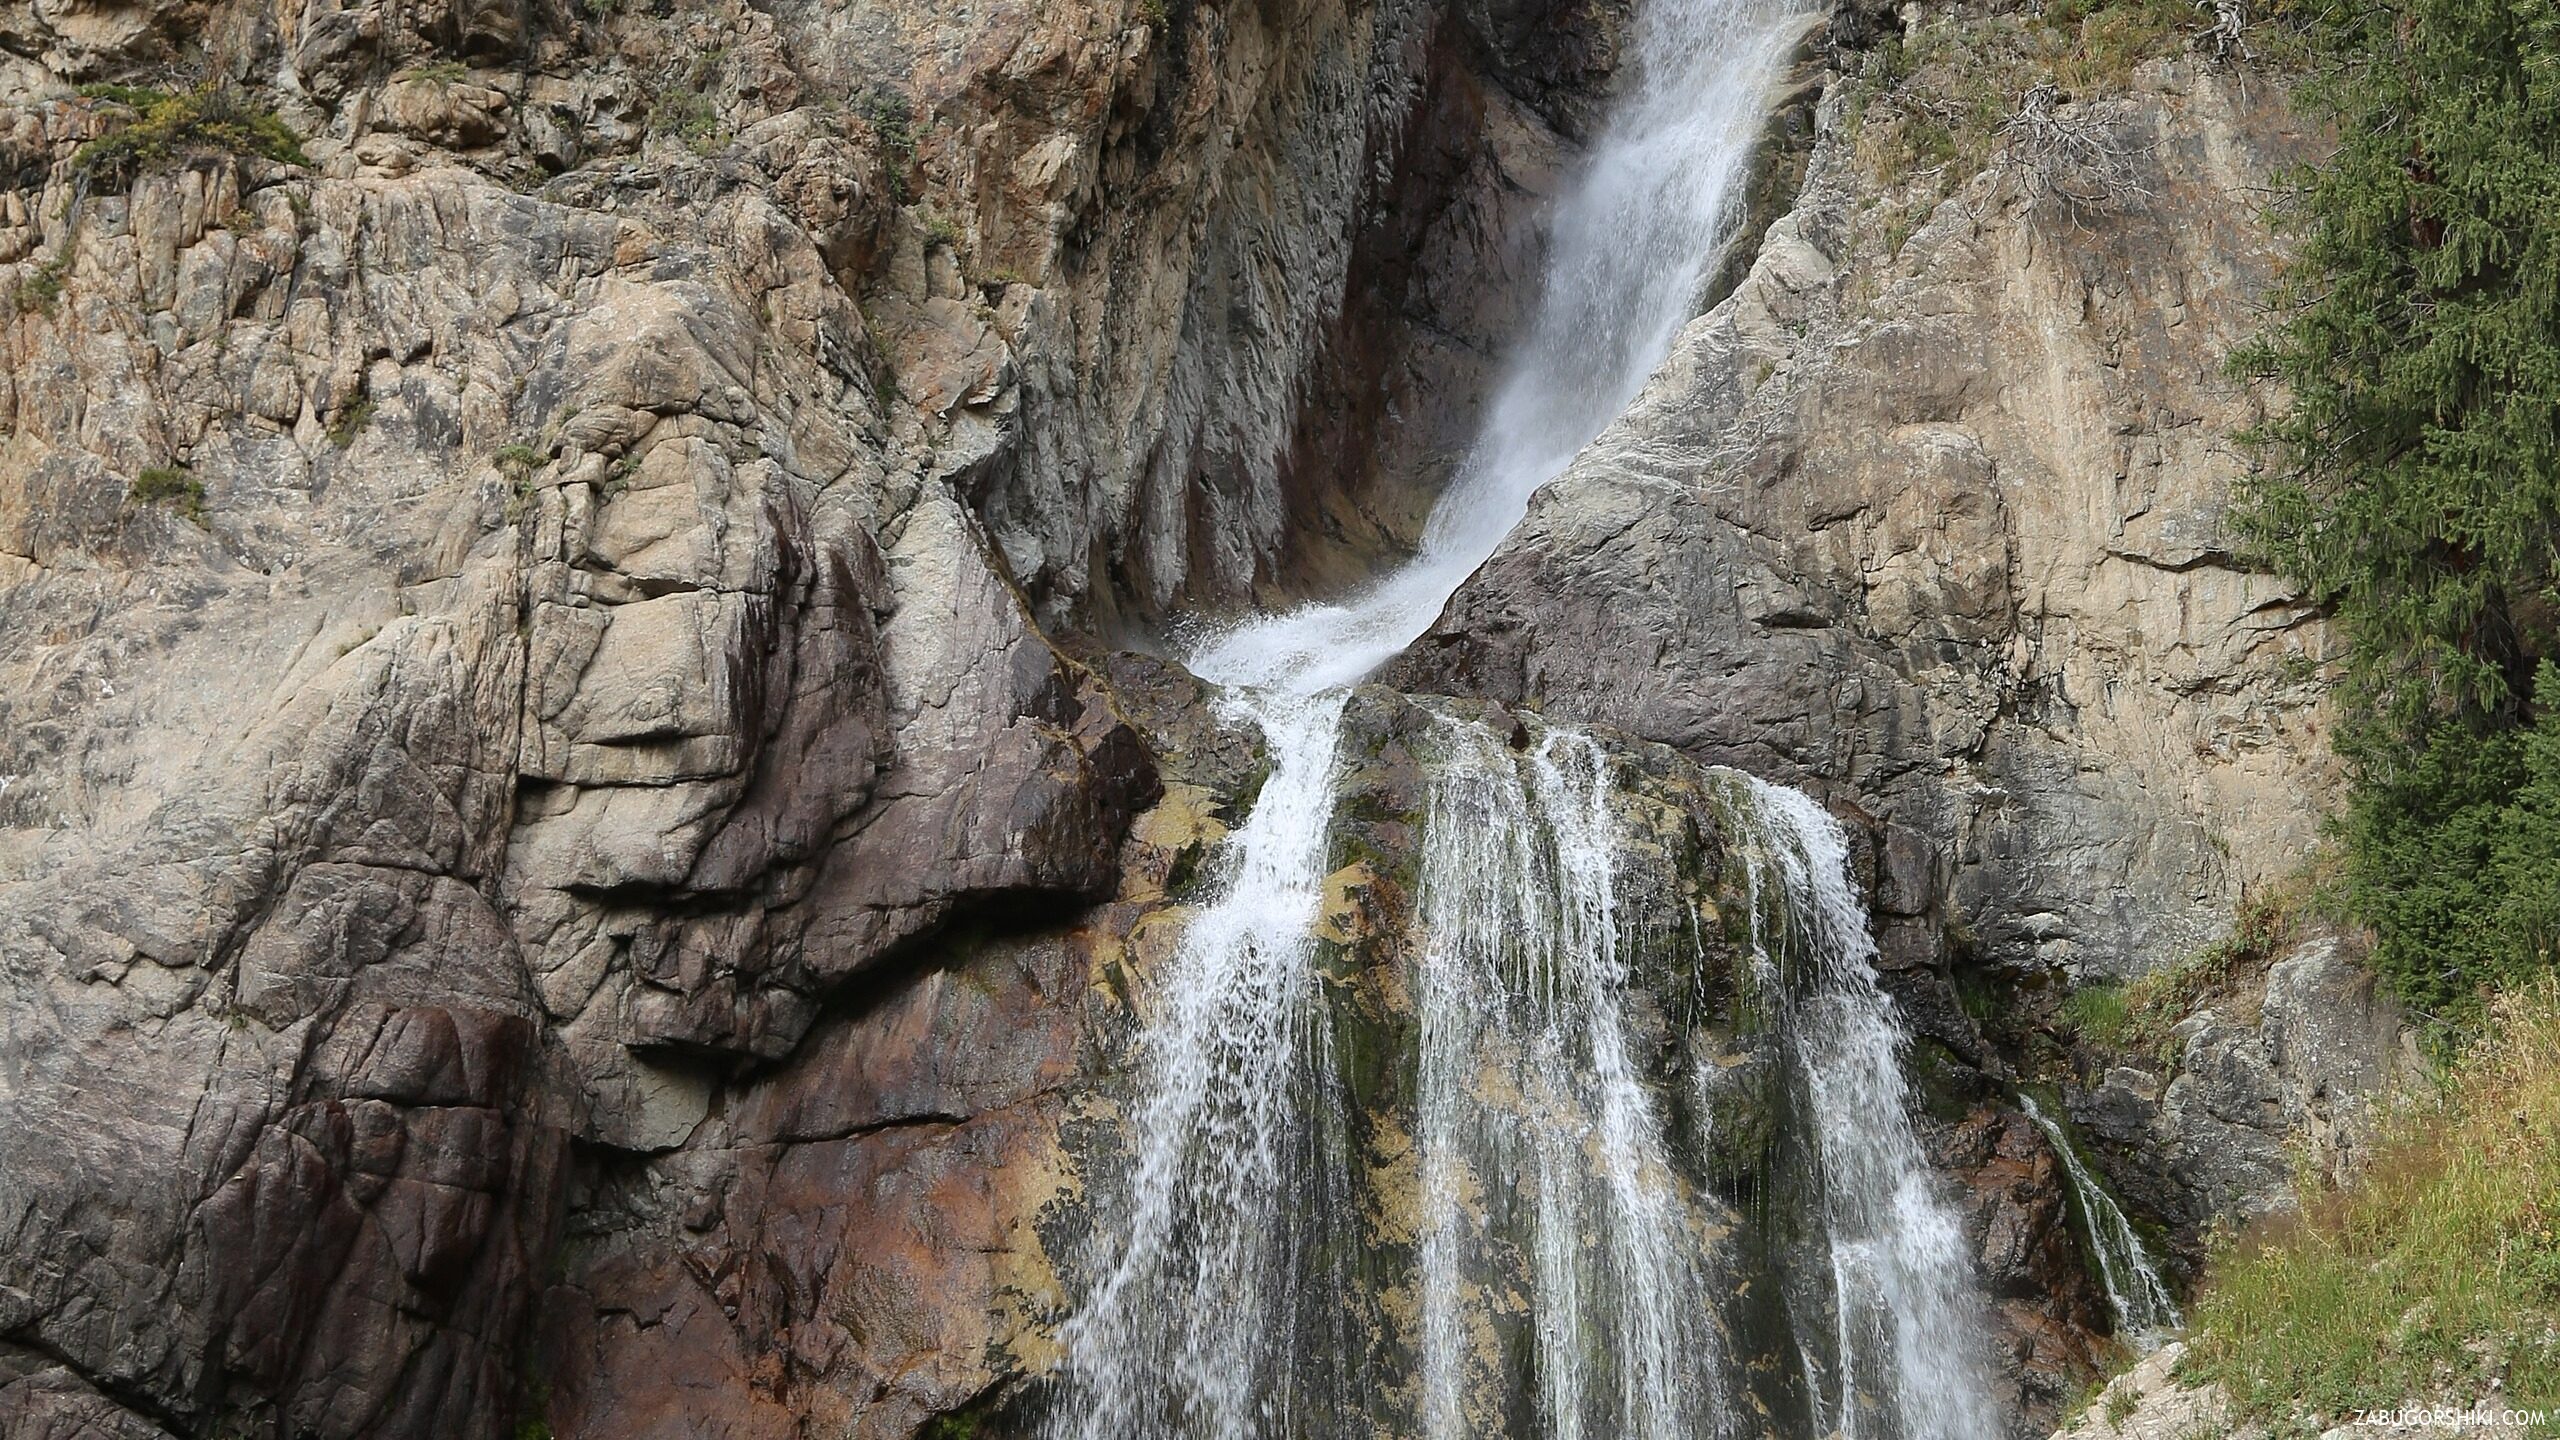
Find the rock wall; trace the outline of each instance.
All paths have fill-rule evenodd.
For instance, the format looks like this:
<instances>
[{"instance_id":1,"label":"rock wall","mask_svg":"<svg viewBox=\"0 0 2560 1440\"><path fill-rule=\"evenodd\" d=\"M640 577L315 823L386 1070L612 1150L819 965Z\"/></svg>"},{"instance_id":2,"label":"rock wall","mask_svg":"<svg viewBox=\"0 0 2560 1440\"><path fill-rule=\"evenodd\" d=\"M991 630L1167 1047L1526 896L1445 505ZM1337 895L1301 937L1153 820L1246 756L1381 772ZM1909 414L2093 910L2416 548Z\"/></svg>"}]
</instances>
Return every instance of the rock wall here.
<instances>
[{"instance_id":1,"label":"rock wall","mask_svg":"<svg viewBox=\"0 0 2560 1440\"><path fill-rule=\"evenodd\" d=\"M710 4L133 2L0 7L0 1431L10 1434L578 1435L909 1436L938 1415L1018 1429L1053 1358L1062 1248L1128 1037L1129 993L1179 932L1181 887L1259 781L1253 746L1216 726L1189 677L1144 656L1168 619L1337 589L1408 545L1536 273L1538 207L1606 97L1625 13L1618 0ZM2023 975L2128 973L2185 946L2302 841L2321 785L2317 623L2226 554L2219 435L2254 404L2212 371L2274 263L2251 190L2305 143L2263 82L2193 59L2094 112L2143 179L2102 211L2058 206L2005 167L1960 187L1894 246L1836 98L1763 198L1781 217L1636 410L1564 479L1393 678L1401 689L1491 699L1820 788L1863 820L1898 993L1927 1030L1933 1142L1962 1189L2024 1414L2049 1415L2101 1330L2054 1166L1948 981L1970 959ZM90 83L226 86L283 118L308 164L183 135L128 180L83 164L82 146L150 118L151 98ZM1866 3L1833 25L1851 46L1892 28Z\"/></svg>"},{"instance_id":2,"label":"rock wall","mask_svg":"<svg viewBox=\"0 0 2560 1440\"><path fill-rule=\"evenodd\" d=\"M1815 784L1873 817L1884 844L1878 903L1905 924L1898 953L1919 964L1960 930L1964 949L2011 971L2095 978L2131 976L2176 958L2223 927L2243 887L2290 873L2310 843L2332 776L2321 704L2326 632L2276 579L2235 562L2222 509L2244 461L2228 440L2258 413L2259 398L2219 374L2225 350L2254 331L2279 252L2260 215L2273 170L2310 153L2275 81L2198 56L2153 63L2126 95L2072 113L2126 167L2126 183L2089 203L2074 203L2013 146L1943 197L1888 188L1860 162L1844 84L1829 99L1805 188L1733 295L1692 325L1646 395L1557 482L1396 674L1398 684L1484 694L1616 725L1699 757Z\"/></svg>"},{"instance_id":3,"label":"rock wall","mask_svg":"<svg viewBox=\"0 0 2560 1440\"><path fill-rule=\"evenodd\" d=\"M1816 114L1801 189L1768 227L1733 291L1692 324L1636 406L1580 457L1386 679L1408 689L1492 697L1813 788L1864 826L1889 983L1927 1039L1916 1058L1938 1102L1937 1159L1960 1186L1980 1264L2003 1308L2027 1407L2060 1404L2105 1323L2062 1302L2077 1250L2041 1257L2039 1207L2059 1204L2052 1153L2010 1106L2008 1086L2053 1080L2112 1184L2174 1267L2192 1275L2206 1238L2291 1206L2295 1156L2345 1179L2416 1064L2405 1017L2379 992L2353 935L2319 934L2181 1022L2169 1054L2127 1057L2055 1044L2054 1000L2074 985L2130 979L2183 961L2228 930L2236 907L2299 874L2340 781L2328 748L2327 675L2335 643L2315 609L2239 556L2224 510L2251 459L2234 444L2268 399L2223 376L2222 356L2257 330L2282 251L2262 212L2279 171L2320 153L2272 75L2198 49L2141 63L2109 98L2054 102L1994 137L1987 163L1884 173L1861 126L1896 97L1889 67L1842 58ZM1959 66L1989 6L1841 12L1834 37L1900 22Z\"/></svg>"},{"instance_id":4,"label":"rock wall","mask_svg":"<svg viewBox=\"0 0 2560 1440\"><path fill-rule=\"evenodd\" d=\"M1079 997L1166 819L1155 759L1092 664L1094 635L1322 571L1329 548L1390 549L1415 503L1323 454L1311 397L1382 412L1381 384L1464 395L1502 311L1423 293L1449 267L1534 252L1534 191L1608 81L1616 9L1347 3L615 7L359 3L0 7L0 351L0 1406L12 1433L488 1435L545 1415L559 1434L904 1434L1036 1363L1053 1294L1032 1220L1063 1182L1061 1080L1087 1064ZM299 151L183 128L143 83L274 111ZM167 136L126 175L81 148L117 132ZM1345 281L1359 246L1417 262Z\"/></svg>"},{"instance_id":5,"label":"rock wall","mask_svg":"<svg viewBox=\"0 0 2560 1440\"><path fill-rule=\"evenodd\" d=\"M2085 1045L2077 1056L2072 1112L2116 1188L2185 1243L2179 1259L2191 1265L2201 1260L2202 1241L2298 1208L2297 1184L2344 1185L2358 1176L2399 1103L2426 1090L2430 1079L2413 1022L2365 964L2364 937L2322 928L2299 939L2259 970L2244 970L2178 1019L2158 1053L2114 1053Z\"/></svg>"}]
</instances>

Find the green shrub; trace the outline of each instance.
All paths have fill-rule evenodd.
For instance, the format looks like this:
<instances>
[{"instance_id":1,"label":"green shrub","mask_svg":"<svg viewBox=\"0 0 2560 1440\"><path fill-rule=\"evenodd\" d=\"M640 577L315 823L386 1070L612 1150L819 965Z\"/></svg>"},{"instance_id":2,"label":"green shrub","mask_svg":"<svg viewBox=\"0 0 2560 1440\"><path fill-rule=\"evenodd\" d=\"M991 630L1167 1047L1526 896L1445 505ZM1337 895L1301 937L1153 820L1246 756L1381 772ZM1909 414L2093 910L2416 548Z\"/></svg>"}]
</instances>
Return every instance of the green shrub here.
<instances>
[{"instance_id":1,"label":"green shrub","mask_svg":"<svg viewBox=\"0 0 2560 1440\"><path fill-rule=\"evenodd\" d=\"M671 136L699 154L708 154L722 143L726 136L712 95L729 52L723 46L696 53L678 76L661 86L650 105L645 123L649 132Z\"/></svg>"},{"instance_id":2,"label":"green shrub","mask_svg":"<svg viewBox=\"0 0 2560 1440\"><path fill-rule=\"evenodd\" d=\"M885 86L867 90L856 102L855 110L871 126L886 155L900 168L913 162L917 146L912 102L902 93Z\"/></svg>"},{"instance_id":3,"label":"green shrub","mask_svg":"<svg viewBox=\"0 0 2560 1440\"><path fill-rule=\"evenodd\" d=\"M913 104L902 92L883 86L869 89L856 98L853 109L871 128L878 142L893 196L902 202L911 194L910 173L915 163L918 145Z\"/></svg>"},{"instance_id":4,"label":"green shrub","mask_svg":"<svg viewBox=\"0 0 2560 1440\"><path fill-rule=\"evenodd\" d=\"M398 78L448 86L466 80L470 74L468 67L459 61L445 59L423 63L405 70Z\"/></svg>"},{"instance_id":5,"label":"green shrub","mask_svg":"<svg viewBox=\"0 0 2560 1440\"><path fill-rule=\"evenodd\" d=\"M709 96L694 89L677 88L662 92L651 104L645 124L650 132L669 136L697 147L715 140L720 132L718 112Z\"/></svg>"},{"instance_id":6,"label":"green shrub","mask_svg":"<svg viewBox=\"0 0 2560 1440\"><path fill-rule=\"evenodd\" d=\"M127 501L136 506L164 505L177 511L193 522L201 519L206 495L202 483L180 466L156 466L143 468L128 486Z\"/></svg>"},{"instance_id":7,"label":"green shrub","mask_svg":"<svg viewBox=\"0 0 2560 1440\"><path fill-rule=\"evenodd\" d=\"M140 174L159 165L201 155L255 156L293 165L310 165L297 139L273 111L255 103L244 93L228 86L207 86L176 94L136 87L98 86L83 91L133 111L135 117L75 150L72 165L75 174L94 185L126 187Z\"/></svg>"},{"instance_id":8,"label":"green shrub","mask_svg":"<svg viewBox=\"0 0 2560 1440\"><path fill-rule=\"evenodd\" d=\"M2123 984L2101 982L2079 987L2066 997L2061 1007L2063 1020L2077 1034L2093 1043L2112 1047L2123 1045L2131 1024L2131 1012Z\"/></svg>"},{"instance_id":9,"label":"green shrub","mask_svg":"<svg viewBox=\"0 0 2560 1440\"><path fill-rule=\"evenodd\" d=\"M502 471L521 476L539 469L549 463L549 453L530 444L516 442L500 447L493 455L493 461Z\"/></svg>"},{"instance_id":10,"label":"green shrub","mask_svg":"<svg viewBox=\"0 0 2560 1440\"><path fill-rule=\"evenodd\" d=\"M57 256L37 264L31 272L19 281L12 292L12 304L19 314L39 312L50 314L56 309L63 287L63 278L69 266L68 256Z\"/></svg>"}]
</instances>

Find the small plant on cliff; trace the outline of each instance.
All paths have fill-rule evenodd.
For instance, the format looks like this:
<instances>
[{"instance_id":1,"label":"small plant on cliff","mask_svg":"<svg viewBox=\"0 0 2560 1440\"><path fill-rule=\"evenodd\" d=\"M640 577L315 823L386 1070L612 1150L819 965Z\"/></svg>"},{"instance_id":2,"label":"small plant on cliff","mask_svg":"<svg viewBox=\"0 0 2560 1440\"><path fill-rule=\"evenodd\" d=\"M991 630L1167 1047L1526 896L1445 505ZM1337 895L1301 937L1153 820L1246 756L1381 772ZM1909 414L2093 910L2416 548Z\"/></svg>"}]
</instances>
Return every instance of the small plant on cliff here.
<instances>
[{"instance_id":1,"label":"small plant on cliff","mask_svg":"<svg viewBox=\"0 0 2560 1440\"><path fill-rule=\"evenodd\" d=\"M903 93L884 85L866 90L855 99L852 109L870 126L879 146L893 197L902 202L910 197L910 173L915 163L918 145L913 104Z\"/></svg>"},{"instance_id":2,"label":"small plant on cliff","mask_svg":"<svg viewBox=\"0 0 2560 1440\"><path fill-rule=\"evenodd\" d=\"M724 47L698 53L686 66L681 77L666 84L650 104L645 123L651 133L666 135L678 140L698 154L707 154L718 147L726 136L712 92L728 53Z\"/></svg>"},{"instance_id":3,"label":"small plant on cliff","mask_svg":"<svg viewBox=\"0 0 2560 1440\"><path fill-rule=\"evenodd\" d=\"M2392 6L2318 6L2301 27L2311 66L2300 99L2342 137L2336 154L2292 177L2300 254L2278 295L2279 323L2233 358L2235 371L2282 383L2291 404L2261 431L2273 467L2245 489L2238 517L2258 552L2333 611L2350 644L2347 715L2338 743L2356 778L2346 836L2349 902L2379 931L2378 966L2419 1005L2470 1014L2485 986L2548 963L2555 909L2535 862L2560 853L2560 685L2542 671L2560 652L2560 233L2547 218L2560 210L2560 8L2511 0L2415 0ZM2517 908L2517 883L2543 896Z\"/></svg>"},{"instance_id":4,"label":"small plant on cliff","mask_svg":"<svg viewBox=\"0 0 2560 1440\"><path fill-rule=\"evenodd\" d=\"M458 60L445 59L424 63L407 69L395 78L450 87L469 78L469 68Z\"/></svg>"},{"instance_id":5,"label":"small plant on cliff","mask_svg":"<svg viewBox=\"0 0 2560 1440\"><path fill-rule=\"evenodd\" d=\"M68 269L69 259L67 255L57 255L36 265L12 290L12 304L19 314L35 312L51 314L57 306L63 287L63 278Z\"/></svg>"},{"instance_id":6,"label":"small plant on cliff","mask_svg":"<svg viewBox=\"0 0 2560 1440\"><path fill-rule=\"evenodd\" d=\"M2095 1044L2111 1047L2122 1047L2130 1032L2132 1014L2124 984L2097 981L2074 989L2062 1002L2061 1015L2064 1022L2077 1035Z\"/></svg>"},{"instance_id":7,"label":"small plant on cliff","mask_svg":"<svg viewBox=\"0 0 2560 1440\"><path fill-rule=\"evenodd\" d=\"M202 483L181 466L156 466L143 468L128 486L127 501L136 506L167 506L194 522L201 519L206 495Z\"/></svg>"},{"instance_id":8,"label":"small plant on cliff","mask_svg":"<svg viewBox=\"0 0 2560 1440\"><path fill-rule=\"evenodd\" d=\"M204 155L254 156L292 165L309 165L298 140L273 111L256 103L240 90L226 86L206 86L174 94L137 87L90 87L93 97L134 112L131 118L75 150L71 166L78 176L94 185L122 187L155 166Z\"/></svg>"},{"instance_id":9,"label":"small plant on cliff","mask_svg":"<svg viewBox=\"0 0 2560 1440\"><path fill-rule=\"evenodd\" d=\"M334 447L343 450L350 447L370 422L379 407L371 398L365 396L340 405L326 426L326 436Z\"/></svg>"},{"instance_id":10,"label":"small plant on cliff","mask_svg":"<svg viewBox=\"0 0 2560 1440\"><path fill-rule=\"evenodd\" d=\"M171 99L170 92L157 88L110 82L99 82L79 85L75 92L82 97L109 102L140 111L146 111Z\"/></svg>"},{"instance_id":11,"label":"small plant on cliff","mask_svg":"<svg viewBox=\"0 0 2560 1440\"><path fill-rule=\"evenodd\" d=\"M516 442L500 447L493 455L492 460L502 472L519 479L528 476L548 463L549 455L544 451L530 444Z\"/></svg>"},{"instance_id":12,"label":"small plant on cliff","mask_svg":"<svg viewBox=\"0 0 2560 1440\"><path fill-rule=\"evenodd\" d=\"M2106 1048L2157 1053L2167 1058L2176 1024L2210 1000L2233 993L2244 979L2255 981L2296 934L2301 913L2309 905L2312 880L2309 876L2246 897L2239 906L2230 932L2220 939L2127 984L2099 983L2077 988L2062 1001L2061 1018L2080 1039Z\"/></svg>"},{"instance_id":13,"label":"small plant on cliff","mask_svg":"<svg viewBox=\"0 0 2560 1440\"><path fill-rule=\"evenodd\" d=\"M716 141L720 131L718 114L710 97L695 90L672 89L661 93L649 108L645 126L651 133L669 136L697 149Z\"/></svg>"},{"instance_id":14,"label":"small plant on cliff","mask_svg":"<svg viewBox=\"0 0 2560 1440\"><path fill-rule=\"evenodd\" d=\"M883 87L866 91L857 101L855 109L873 129L885 153L901 164L912 163L917 145L912 104L903 93Z\"/></svg>"},{"instance_id":15,"label":"small plant on cliff","mask_svg":"<svg viewBox=\"0 0 2560 1440\"><path fill-rule=\"evenodd\" d=\"M506 522L512 524L519 520L535 495L535 481L550 459L548 452L529 444L519 442L500 447L493 455L493 463L510 484L504 502L503 515Z\"/></svg>"}]
</instances>

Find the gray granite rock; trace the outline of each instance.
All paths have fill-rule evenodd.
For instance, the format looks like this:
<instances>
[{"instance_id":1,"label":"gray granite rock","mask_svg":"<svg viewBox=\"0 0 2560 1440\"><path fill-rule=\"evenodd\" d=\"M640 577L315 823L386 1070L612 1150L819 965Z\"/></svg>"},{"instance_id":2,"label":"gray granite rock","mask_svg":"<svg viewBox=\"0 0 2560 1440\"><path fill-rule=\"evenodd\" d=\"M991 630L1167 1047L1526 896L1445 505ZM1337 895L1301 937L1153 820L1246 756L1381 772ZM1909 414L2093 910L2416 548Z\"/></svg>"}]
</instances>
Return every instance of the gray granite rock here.
<instances>
[{"instance_id":1,"label":"gray granite rock","mask_svg":"<svg viewBox=\"0 0 2560 1440\"><path fill-rule=\"evenodd\" d=\"M2290 872L2312 835L2332 773L2318 671L2332 644L2309 608L2233 559L2221 512L2242 460L2221 439L2256 416L2256 397L2219 377L2223 352L2254 329L2278 253L2260 215L2267 177L2313 144L2270 86L2190 60L2154 63L2132 95L2081 113L2139 171L2137 185L2095 212L2040 197L2009 156L1941 200L1878 191L1832 107L1796 208L1772 226L1749 273L1729 299L1691 325L1636 405L1539 496L1526 520L1394 673L1401 685L1485 695L1620 726L1694 755L1825 788L1875 816L1898 843L1896 907L1963 928L1996 966L2121 979L2172 961L2223 927L2242 885Z\"/></svg>"}]
</instances>

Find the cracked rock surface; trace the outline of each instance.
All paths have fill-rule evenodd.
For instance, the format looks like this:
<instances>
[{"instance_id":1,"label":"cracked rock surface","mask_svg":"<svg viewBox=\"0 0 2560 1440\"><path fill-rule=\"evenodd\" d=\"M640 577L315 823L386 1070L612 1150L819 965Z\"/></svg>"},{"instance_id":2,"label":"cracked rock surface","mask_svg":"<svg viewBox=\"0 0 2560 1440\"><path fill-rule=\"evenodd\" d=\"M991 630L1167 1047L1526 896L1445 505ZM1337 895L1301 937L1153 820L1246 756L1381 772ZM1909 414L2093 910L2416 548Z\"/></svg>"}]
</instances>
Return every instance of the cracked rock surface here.
<instances>
[{"instance_id":1,"label":"cracked rock surface","mask_svg":"<svg viewBox=\"0 0 2560 1440\"><path fill-rule=\"evenodd\" d=\"M1336 0L575 4L567 0L0 0L0 1436L503 1436L909 1437L941 1416L1008 1425L1055 1354L1061 1261L1143 978L1172 951L1202 859L1261 782L1261 757L1159 651L1168 622L1338 591L1409 547L1539 271L1539 213L1606 101L1628 12L1620 0ZM2301 844L2324 783L2318 622L2227 553L2223 434L2256 403L2216 376L2275 260L2252 189L2305 143L2262 81L2179 61L2103 110L2144 180L2118 208L2065 214L1995 173L1951 194L1894 250L1825 110L1802 192L1750 226L1747 273L1390 678L1397 687L1604 724L1666 774L1709 761L1815 786L1855 821L1898 993L1951 1075L1931 1136L1994 1290L2019 1395L2049 1410L2100 1324L2043 1138L2006 1108L1947 978L1958 951L2015 973L2128 974L2170 957ZM120 181L83 170L80 147L140 120L149 86L232 88L296 134L304 162L188 144ZM2250 1042L2283 1074L2355 1082L2372 1039L2319 998L2355 980L2313 966ZM2128 1145L2174 1150L2229 1087L2143 1110ZM1832 29L1865 44L1891 16L1861 0Z\"/></svg>"},{"instance_id":2,"label":"cracked rock surface","mask_svg":"<svg viewBox=\"0 0 2560 1440\"><path fill-rule=\"evenodd\" d=\"M0 1434L479 1436L544 1418L558 1435L906 1435L1041 1366L1057 1293L1034 1221L1069 1186L1067 1093L1096 1072L1090 977L1134 932L1162 953L1162 878L1215 806L1177 788L1098 664L1166 615L1312 590L1403 545L1451 440L1443 420L1478 383L1517 292L1448 284L1451 273L1533 268L1536 205L1608 90L1623 7L1297 0L990 6L124 1L0 6ZM294 156L191 134L112 176L81 148L164 114L152 88L231 93L296 136ZM1394 467L1288 459L1302 415L1359 417L1302 449L1405 457Z\"/></svg>"},{"instance_id":3,"label":"cracked rock surface","mask_svg":"<svg viewBox=\"0 0 2560 1440\"><path fill-rule=\"evenodd\" d=\"M2234 561L2223 509L2244 463L2225 438L2253 421L2260 399L2219 373L2223 353L2253 332L2280 253L2260 216L2271 175L2314 147L2268 79L2186 58L2152 63L2126 98L2091 103L2087 118L2122 155L2136 183L2102 204L2076 205L2028 183L2026 162L2005 155L1942 199L1896 195L1860 170L1835 88L1803 191L1731 297L1690 326L1642 399L1557 482L1395 673L1398 684L1487 695L1618 726L1700 757L1810 784L1872 815L1887 841L1880 902L1887 913L1962 925L1972 947L2012 970L2119 979L2171 962L2224 926L2242 886L2290 873L2311 840L2332 775L2319 670L2330 654L2324 625L2276 579Z\"/></svg>"}]
</instances>

